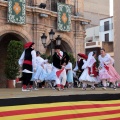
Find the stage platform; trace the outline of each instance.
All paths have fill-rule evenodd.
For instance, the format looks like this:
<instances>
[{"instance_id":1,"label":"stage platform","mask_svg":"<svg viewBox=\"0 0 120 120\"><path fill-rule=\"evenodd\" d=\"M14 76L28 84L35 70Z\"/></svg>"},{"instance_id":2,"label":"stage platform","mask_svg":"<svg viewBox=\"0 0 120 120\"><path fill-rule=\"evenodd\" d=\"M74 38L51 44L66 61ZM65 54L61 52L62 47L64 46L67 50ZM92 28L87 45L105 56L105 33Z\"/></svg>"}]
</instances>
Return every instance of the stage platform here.
<instances>
[{"instance_id":1,"label":"stage platform","mask_svg":"<svg viewBox=\"0 0 120 120\"><path fill-rule=\"evenodd\" d=\"M50 88L38 88L40 89L36 91L34 90L27 92L23 92L22 93L21 88L16 88L12 89L6 88L3 89L2 87L0 90L0 99L16 98L20 98L35 97L50 96L62 96L77 95L82 95L97 94L119 94L120 92L120 88L119 88L116 90L115 90L111 88L107 88L107 90L102 90L102 88L96 88L96 90L92 90L89 88L88 87L86 91L84 91L80 88L71 88L60 91L54 90Z\"/></svg>"},{"instance_id":2,"label":"stage platform","mask_svg":"<svg viewBox=\"0 0 120 120\"><path fill-rule=\"evenodd\" d=\"M96 90L92 90L89 88L85 91L83 91L79 88L68 89L61 91L53 90L49 88L45 88L45 89L40 88L38 91L22 92L20 88L10 89L7 88L3 89L1 87L0 92L0 120L120 120L120 87L116 90L109 88L106 90L102 90L102 88L96 88Z\"/></svg>"},{"instance_id":3,"label":"stage platform","mask_svg":"<svg viewBox=\"0 0 120 120\"><path fill-rule=\"evenodd\" d=\"M80 88L72 88L60 91L54 90L53 90L50 88L38 88L40 89L36 91L34 90L27 92L23 92L22 93L21 88L17 88L11 89L6 88L2 89L1 87L0 92L0 106L17 105L27 104L46 103L60 102L73 101L93 101L110 100L119 100L120 98L120 88L119 88L116 90L115 90L111 88L107 88L107 90L102 90L102 88L96 88L96 90L91 90L91 88L87 88L87 89L88 90L84 91Z\"/></svg>"}]
</instances>

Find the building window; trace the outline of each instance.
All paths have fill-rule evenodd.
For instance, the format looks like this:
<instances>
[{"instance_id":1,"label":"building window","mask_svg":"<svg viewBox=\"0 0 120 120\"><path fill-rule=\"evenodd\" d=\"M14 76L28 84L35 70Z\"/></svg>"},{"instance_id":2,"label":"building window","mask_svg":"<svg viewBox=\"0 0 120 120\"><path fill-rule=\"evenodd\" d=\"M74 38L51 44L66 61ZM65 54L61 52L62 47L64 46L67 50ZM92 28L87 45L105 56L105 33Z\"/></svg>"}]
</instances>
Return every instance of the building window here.
<instances>
[{"instance_id":1,"label":"building window","mask_svg":"<svg viewBox=\"0 0 120 120\"><path fill-rule=\"evenodd\" d=\"M105 35L105 42L109 42L109 33L108 33L106 34Z\"/></svg>"},{"instance_id":2,"label":"building window","mask_svg":"<svg viewBox=\"0 0 120 120\"><path fill-rule=\"evenodd\" d=\"M51 10L57 12L57 2L64 3L65 3L65 0L51 0Z\"/></svg>"},{"instance_id":3,"label":"building window","mask_svg":"<svg viewBox=\"0 0 120 120\"><path fill-rule=\"evenodd\" d=\"M110 30L109 25L109 21L105 21L107 22L104 22L104 31L106 31Z\"/></svg>"},{"instance_id":4,"label":"building window","mask_svg":"<svg viewBox=\"0 0 120 120\"><path fill-rule=\"evenodd\" d=\"M33 4L32 0L26 0L26 5L28 6L32 6L32 2Z\"/></svg>"}]
</instances>

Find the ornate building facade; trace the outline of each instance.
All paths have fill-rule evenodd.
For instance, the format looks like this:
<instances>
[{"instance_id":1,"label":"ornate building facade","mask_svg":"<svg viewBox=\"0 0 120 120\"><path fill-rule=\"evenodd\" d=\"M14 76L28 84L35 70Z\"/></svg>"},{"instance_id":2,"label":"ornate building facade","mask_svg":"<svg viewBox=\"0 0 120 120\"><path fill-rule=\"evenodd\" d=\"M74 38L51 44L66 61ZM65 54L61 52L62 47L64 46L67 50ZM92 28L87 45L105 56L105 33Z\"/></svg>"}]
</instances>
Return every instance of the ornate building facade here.
<instances>
[{"instance_id":1,"label":"ornate building facade","mask_svg":"<svg viewBox=\"0 0 120 120\"><path fill-rule=\"evenodd\" d=\"M73 53L75 55L79 52L84 52L84 47L85 29L85 25L80 23L83 22L90 22L90 21L84 18L84 0L26 0L26 24L24 25L15 24L11 24L7 22L8 5L8 1L6 0L0 0L0 9L1 7L0 14L0 53L1 57L0 62L0 87L6 87L6 82L5 84L6 79L4 73L5 63L7 51L7 47L10 41L10 40L14 40L23 41L23 43L25 43L29 41L31 41L35 42L36 46L36 50L38 50L42 53L49 53L49 49L43 47L41 40L41 37L44 32L47 36L47 43L45 44L49 45L50 44L49 35L50 30L53 29L55 32L55 38L59 35L61 36L62 40L61 44L62 48L62 50ZM57 18L56 3L59 2L60 2L71 5L72 9L71 24L71 31L69 32L58 31L57 28ZM41 3L45 3L46 4L46 8L44 9L39 7ZM44 14L48 16L46 17L42 16L39 14Z\"/></svg>"}]
</instances>

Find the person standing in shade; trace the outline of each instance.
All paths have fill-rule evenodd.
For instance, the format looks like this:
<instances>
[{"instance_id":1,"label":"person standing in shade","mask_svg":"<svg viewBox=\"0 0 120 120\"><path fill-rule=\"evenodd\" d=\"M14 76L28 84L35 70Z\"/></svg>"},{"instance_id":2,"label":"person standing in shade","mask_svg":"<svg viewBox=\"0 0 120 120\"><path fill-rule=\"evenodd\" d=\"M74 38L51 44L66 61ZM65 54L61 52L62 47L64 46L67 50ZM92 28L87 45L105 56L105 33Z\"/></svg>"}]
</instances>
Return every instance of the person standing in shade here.
<instances>
[{"instance_id":1,"label":"person standing in shade","mask_svg":"<svg viewBox=\"0 0 120 120\"><path fill-rule=\"evenodd\" d=\"M31 91L28 89L27 88L29 84L29 88L32 89L33 85L33 81L31 81L32 76L33 72L36 72L36 53L34 49L35 49L35 43L33 42L27 42L29 43L25 44L25 48L26 47L21 56L18 63L19 63L19 64L22 69L22 77L19 79L22 80L22 85L23 83L22 87L22 91Z\"/></svg>"}]
</instances>

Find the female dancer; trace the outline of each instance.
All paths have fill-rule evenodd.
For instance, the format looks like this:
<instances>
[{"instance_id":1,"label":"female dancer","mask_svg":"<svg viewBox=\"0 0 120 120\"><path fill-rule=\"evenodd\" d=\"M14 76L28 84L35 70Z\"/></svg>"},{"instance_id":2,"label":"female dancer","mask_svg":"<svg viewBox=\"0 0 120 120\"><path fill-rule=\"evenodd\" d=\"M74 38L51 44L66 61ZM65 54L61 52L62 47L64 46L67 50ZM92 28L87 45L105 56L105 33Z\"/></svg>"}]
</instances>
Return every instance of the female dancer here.
<instances>
[{"instance_id":1,"label":"female dancer","mask_svg":"<svg viewBox=\"0 0 120 120\"><path fill-rule=\"evenodd\" d=\"M83 88L81 89L86 90L87 84L90 85L91 85L91 89L95 89L95 88L94 84L97 80L96 76L97 78L96 68L94 67L96 62L95 56L96 56L95 52L91 52L88 54L88 58L86 62L84 59L84 63L82 67L84 70L79 79L79 81L83 83Z\"/></svg>"},{"instance_id":2,"label":"female dancer","mask_svg":"<svg viewBox=\"0 0 120 120\"><path fill-rule=\"evenodd\" d=\"M114 62L113 58L110 58L112 57L108 54L106 54L105 49L101 49L100 51L101 55L100 54L98 58L100 62L99 69L99 78L102 82L103 86L103 89L106 90L106 88L107 84L106 86L107 81L112 82L114 86L113 88L116 90L116 84L115 84L117 80L119 80L120 79L120 75L118 74L113 66Z\"/></svg>"}]
</instances>

